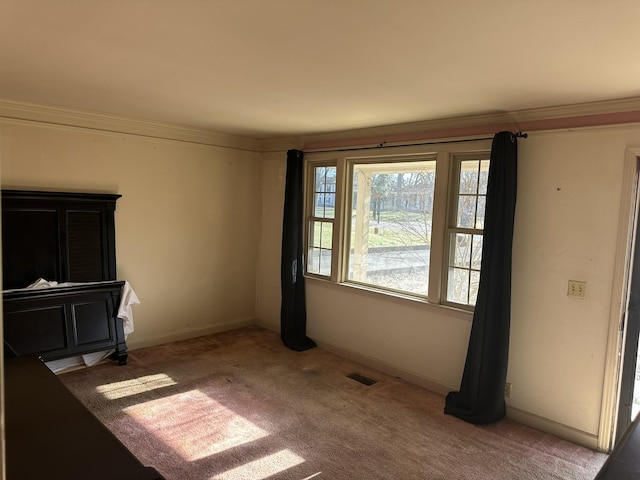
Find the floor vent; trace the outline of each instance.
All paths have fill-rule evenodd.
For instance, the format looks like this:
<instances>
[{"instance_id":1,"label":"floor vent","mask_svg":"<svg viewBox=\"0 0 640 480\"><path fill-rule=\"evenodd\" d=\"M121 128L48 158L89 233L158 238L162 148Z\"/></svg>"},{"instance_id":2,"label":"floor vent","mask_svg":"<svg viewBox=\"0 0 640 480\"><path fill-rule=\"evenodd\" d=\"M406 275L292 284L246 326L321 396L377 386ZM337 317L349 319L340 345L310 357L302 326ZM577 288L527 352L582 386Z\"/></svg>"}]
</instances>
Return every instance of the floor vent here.
<instances>
[{"instance_id":1,"label":"floor vent","mask_svg":"<svg viewBox=\"0 0 640 480\"><path fill-rule=\"evenodd\" d=\"M376 383L378 383L374 380L357 373L352 373L346 376L367 386L370 386Z\"/></svg>"}]
</instances>

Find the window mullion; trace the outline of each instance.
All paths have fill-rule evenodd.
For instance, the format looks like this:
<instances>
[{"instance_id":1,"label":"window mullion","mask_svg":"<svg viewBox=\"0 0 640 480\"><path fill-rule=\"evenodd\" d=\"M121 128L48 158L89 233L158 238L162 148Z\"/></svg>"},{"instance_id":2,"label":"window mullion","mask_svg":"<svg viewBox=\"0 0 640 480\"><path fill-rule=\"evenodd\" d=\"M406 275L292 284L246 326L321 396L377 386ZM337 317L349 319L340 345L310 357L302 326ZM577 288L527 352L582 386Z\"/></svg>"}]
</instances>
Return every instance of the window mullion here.
<instances>
[{"instance_id":1,"label":"window mullion","mask_svg":"<svg viewBox=\"0 0 640 480\"><path fill-rule=\"evenodd\" d=\"M333 246L332 267L331 281L340 282L344 279L342 269L343 271L345 244L345 234L346 229L345 220L346 216L345 211L349 202L346 201L347 189L346 161L343 157L336 161L336 200L334 220L333 239L332 248Z\"/></svg>"},{"instance_id":2,"label":"window mullion","mask_svg":"<svg viewBox=\"0 0 640 480\"><path fill-rule=\"evenodd\" d=\"M304 272L307 273L309 258L309 248L311 243L310 234L310 228L311 224L314 219L313 203L314 193L314 177L312 173L313 170L307 161L304 170L305 178L304 182L305 186L305 191L303 209L304 214L303 247L304 245L303 256Z\"/></svg>"},{"instance_id":3,"label":"window mullion","mask_svg":"<svg viewBox=\"0 0 640 480\"><path fill-rule=\"evenodd\" d=\"M435 185L430 254L429 288L428 297L428 301L434 303L440 303L443 290L443 283L448 265L448 260L446 244L446 240L448 235L447 228L447 216L448 190L450 167L450 154L447 152L441 152L437 154L436 165L436 181Z\"/></svg>"},{"instance_id":4,"label":"window mullion","mask_svg":"<svg viewBox=\"0 0 640 480\"><path fill-rule=\"evenodd\" d=\"M478 229L464 228L458 227L449 227L448 230L449 233L460 233L474 235L482 235L484 230Z\"/></svg>"}]
</instances>

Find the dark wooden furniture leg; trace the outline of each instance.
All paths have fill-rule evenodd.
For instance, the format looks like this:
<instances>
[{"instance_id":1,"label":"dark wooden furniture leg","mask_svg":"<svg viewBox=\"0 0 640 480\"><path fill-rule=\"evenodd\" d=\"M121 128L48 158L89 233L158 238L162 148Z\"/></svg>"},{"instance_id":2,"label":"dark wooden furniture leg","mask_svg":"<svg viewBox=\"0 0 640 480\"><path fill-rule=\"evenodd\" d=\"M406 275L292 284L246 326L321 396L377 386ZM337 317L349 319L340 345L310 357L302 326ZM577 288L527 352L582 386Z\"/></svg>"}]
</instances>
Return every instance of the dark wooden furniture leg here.
<instances>
[{"instance_id":1,"label":"dark wooden furniture leg","mask_svg":"<svg viewBox=\"0 0 640 480\"><path fill-rule=\"evenodd\" d=\"M114 360L117 360L119 365L126 365L128 354L124 331L123 322L121 318L116 317L115 321L116 325L116 343L115 352L109 357Z\"/></svg>"}]
</instances>

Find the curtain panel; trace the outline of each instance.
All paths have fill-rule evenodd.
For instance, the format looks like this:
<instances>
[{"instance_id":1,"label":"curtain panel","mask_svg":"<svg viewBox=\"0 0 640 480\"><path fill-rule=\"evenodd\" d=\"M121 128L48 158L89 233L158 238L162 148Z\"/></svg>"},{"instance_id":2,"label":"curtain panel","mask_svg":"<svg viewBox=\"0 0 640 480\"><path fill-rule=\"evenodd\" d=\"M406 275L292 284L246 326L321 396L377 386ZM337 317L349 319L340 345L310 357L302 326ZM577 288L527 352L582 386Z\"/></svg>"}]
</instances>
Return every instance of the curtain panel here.
<instances>
[{"instance_id":1,"label":"curtain panel","mask_svg":"<svg viewBox=\"0 0 640 480\"><path fill-rule=\"evenodd\" d=\"M510 325L512 244L517 184L517 137L510 132L499 132L494 136L491 153L485 215L485 222L480 282L460 391L448 393L444 413L453 415L473 424L484 424L496 421L504 417L506 410L504 395L508 362Z\"/></svg>"},{"instance_id":2,"label":"curtain panel","mask_svg":"<svg viewBox=\"0 0 640 480\"><path fill-rule=\"evenodd\" d=\"M303 152L298 150L288 150L287 155L287 163L283 220L281 269L281 292L282 296L281 311L281 340L288 347L297 351L302 351L315 347L315 342L306 336L306 304L303 259L303 233L304 175Z\"/></svg>"}]
</instances>

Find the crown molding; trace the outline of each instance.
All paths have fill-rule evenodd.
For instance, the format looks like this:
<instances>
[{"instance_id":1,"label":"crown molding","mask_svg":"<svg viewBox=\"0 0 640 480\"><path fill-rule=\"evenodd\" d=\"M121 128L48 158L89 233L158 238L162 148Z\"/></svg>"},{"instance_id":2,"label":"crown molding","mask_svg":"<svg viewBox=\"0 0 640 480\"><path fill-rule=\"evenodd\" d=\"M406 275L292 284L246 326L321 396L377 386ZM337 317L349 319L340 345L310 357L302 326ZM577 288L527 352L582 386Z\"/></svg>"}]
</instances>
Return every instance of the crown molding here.
<instances>
[{"instance_id":1,"label":"crown molding","mask_svg":"<svg viewBox=\"0 0 640 480\"><path fill-rule=\"evenodd\" d=\"M0 119L7 121L12 121L28 122L79 128L171 140L219 147L260 152L261 141L252 138L232 135L177 125L132 118L121 116L28 102L0 99Z\"/></svg>"},{"instance_id":2,"label":"crown molding","mask_svg":"<svg viewBox=\"0 0 640 480\"><path fill-rule=\"evenodd\" d=\"M565 105L521 110L514 113L518 120L523 122L528 121L534 121L547 120L561 118L568 118L626 112L640 111L640 97L629 97L631 98L618 99L576 104Z\"/></svg>"},{"instance_id":3,"label":"crown molding","mask_svg":"<svg viewBox=\"0 0 640 480\"><path fill-rule=\"evenodd\" d=\"M70 127L133 135L258 152L268 152L285 151L292 148L307 149L360 145L384 142L396 142L484 135L503 129L535 131L640 122L640 97L577 104L519 110L511 112L490 112L472 115L437 119L316 134L276 137L260 139L222 133L178 125L29 102L0 99L0 118L5 121L28 122Z\"/></svg>"},{"instance_id":4,"label":"crown molding","mask_svg":"<svg viewBox=\"0 0 640 480\"><path fill-rule=\"evenodd\" d=\"M288 151L290 149L298 149L302 150L309 137L303 136L297 136L295 137L276 137L264 139L261 142L261 147L260 151L263 153Z\"/></svg>"},{"instance_id":5,"label":"crown molding","mask_svg":"<svg viewBox=\"0 0 640 480\"><path fill-rule=\"evenodd\" d=\"M290 148L304 148L309 149L372 144L381 142L408 141L424 139L462 137L494 133L500 129L521 130L547 130L628 123L637 123L640 119L640 97L539 108L526 109L509 112L495 112L390 125L356 129L309 135L266 139L262 143L262 151L281 151Z\"/></svg>"}]
</instances>

